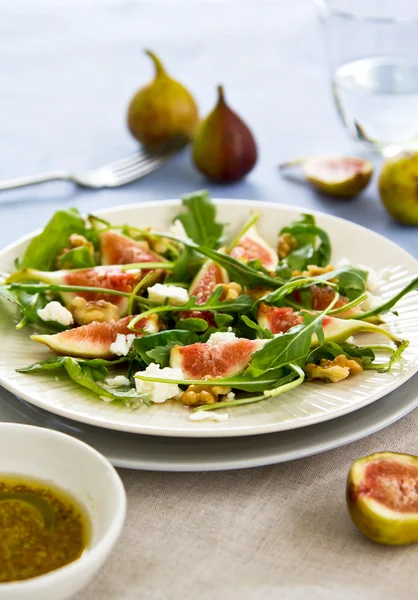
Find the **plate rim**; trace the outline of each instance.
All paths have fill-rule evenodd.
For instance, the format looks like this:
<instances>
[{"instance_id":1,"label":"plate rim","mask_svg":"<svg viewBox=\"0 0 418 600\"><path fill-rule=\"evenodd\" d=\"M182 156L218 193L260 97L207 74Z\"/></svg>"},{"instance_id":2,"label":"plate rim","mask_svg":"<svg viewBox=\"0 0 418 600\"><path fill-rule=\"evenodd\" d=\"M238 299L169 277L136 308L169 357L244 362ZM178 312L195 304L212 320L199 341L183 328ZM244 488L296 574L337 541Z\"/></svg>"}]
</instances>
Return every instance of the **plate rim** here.
<instances>
[{"instance_id":1,"label":"plate rim","mask_svg":"<svg viewBox=\"0 0 418 600\"><path fill-rule=\"evenodd\" d=\"M184 438L226 438L259 435L302 428L339 418L368 406L406 383L418 370L418 363L404 378L401 384L395 380L383 391L378 391L357 404L353 406L349 405L338 409L335 413L323 413L307 418L297 424L290 422L237 427L232 430L201 427L194 430L183 428L171 429L173 428L151 425L133 425L120 423L116 425L109 422L102 422L99 418L74 413L67 409L46 404L40 399L6 379L0 373L0 385L12 393L37 407L62 417L85 424L111 430L143 435ZM418 272L418 260L396 243L382 235L366 227L334 215L315 210L309 210L310 214L348 225L355 230L359 229L371 236L390 245L403 255L407 261L413 261ZM215 204L224 205L239 204L252 208L256 207L290 211L301 215L307 211L303 208L281 203L246 199L236 199L212 198ZM101 209L94 212L100 216L111 216L116 213L130 211L140 208L153 207L157 204L163 207L181 206L181 199L168 199L166 200L152 200L144 202L124 204L120 206ZM14 241L0 251L0 259L37 235L43 229L38 229Z\"/></svg>"}]
</instances>

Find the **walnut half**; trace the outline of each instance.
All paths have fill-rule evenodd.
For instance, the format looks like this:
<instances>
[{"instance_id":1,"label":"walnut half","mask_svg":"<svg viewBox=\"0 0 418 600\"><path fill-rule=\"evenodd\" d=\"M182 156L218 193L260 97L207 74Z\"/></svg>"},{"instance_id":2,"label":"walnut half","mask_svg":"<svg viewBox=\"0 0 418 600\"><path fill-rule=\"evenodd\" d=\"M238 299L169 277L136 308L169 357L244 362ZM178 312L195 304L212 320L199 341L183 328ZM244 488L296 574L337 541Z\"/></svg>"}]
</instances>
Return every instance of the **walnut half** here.
<instances>
[{"instance_id":1,"label":"walnut half","mask_svg":"<svg viewBox=\"0 0 418 600\"><path fill-rule=\"evenodd\" d=\"M363 370L362 366L357 361L347 358L344 354L337 356L334 360L321 359L320 364L316 365L312 363L307 364L305 368L308 381L317 380L322 380L331 383L336 383L348 377L350 374L360 372Z\"/></svg>"},{"instance_id":2,"label":"walnut half","mask_svg":"<svg viewBox=\"0 0 418 600\"><path fill-rule=\"evenodd\" d=\"M104 300L92 301L89 302L80 296L76 296L67 308L72 314L77 324L82 325L86 325L94 321L102 323L105 322L113 322L119 320L119 311L116 305L113 304Z\"/></svg>"},{"instance_id":3,"label":"walnut half","mask_svg":"<svg viewBox=\"0 0 418 600\"><path fill-rule=\"evenodd\" d=\"M199 406L207 404L213 404L218 402L218 396L222 395L226 395L231 392L231 388L226 386L209 386L191 385L180 395L180 399L183 404L187 406Z\"/></svg>"}]
</instances>

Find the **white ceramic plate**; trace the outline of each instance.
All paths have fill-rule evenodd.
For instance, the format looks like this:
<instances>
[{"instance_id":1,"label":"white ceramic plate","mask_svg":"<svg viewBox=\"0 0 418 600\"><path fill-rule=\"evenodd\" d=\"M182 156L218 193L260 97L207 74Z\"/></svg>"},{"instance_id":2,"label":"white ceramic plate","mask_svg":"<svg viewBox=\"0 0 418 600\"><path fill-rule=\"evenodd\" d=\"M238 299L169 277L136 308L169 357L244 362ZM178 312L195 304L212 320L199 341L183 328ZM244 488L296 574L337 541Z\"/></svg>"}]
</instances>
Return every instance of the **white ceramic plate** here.
<instances>
[{"instance_id":1,"label":"white ceramic plate","mask_svg":"<svg viewBox=\"0 0 418 600\"><path fill-rule=\"evenodd\" d=\"M359 410L333 420L331 425L326 422L304 428L262 435L225 438L181 438L132 434L95 427L65 419L45 411L17 398L0 387L0 422L16 422L46 427L67 433L91 445L104 455L117 467L157 471L184 472L214 471L255 467L290 461L317 454L361 439L392 424L413 410L418 406L418 374L398 390Z\"/></svg>"},{"instance_id":2,"label":"white ceramic plate","mask_svg":"<svg viewBox=\"0 0 418 600\"><path fill-rule=\"evenodd\" d=\"M48 351L31 341L26 331L16 332L3 310L0 316L0 333L3 351L0 360L0 383L19 397L56 414L89 424L116 430L154 435L192 437L225 437L249 435L293 429L332 419L363 407L395 389L412 376L418 368L418 294L412 293L398 304L399 317L390 319L388 327L398 335L409 339L411 343L402 360L388 373L383 374L367 371L335 385L304 384L291 392L264 402L230 409L230 420L220 423L188 421L188 409L174 402L148 408L144 406L134 411L120 406L99 401L95 395L74 384L62 375L56 380L48 374L31 375L17 374L15 369L48 356ZM329 215L317 213L318 224L329 232L333 246L333 262L347 255L354 264L366 263L377 271L388 268L390 275L381 294L385 297L390 297L405 285L418 271L418 262L394 243L364 228ZM258 208L262 213L259 225L260 233L274 245L281 227L298 217L301 210L274 204L235 200L217 201L219 220L231 223L230 234L236 233L247 217L250 209ZM101 216L116 224L129 223L134 226L153 226L166 229L179 209L179 201L164 201L127 206L99 212ZM14 259L22 254L31 236L5 249L0 255L0 271L12 271Z\"/></svg>"}]
</instances>

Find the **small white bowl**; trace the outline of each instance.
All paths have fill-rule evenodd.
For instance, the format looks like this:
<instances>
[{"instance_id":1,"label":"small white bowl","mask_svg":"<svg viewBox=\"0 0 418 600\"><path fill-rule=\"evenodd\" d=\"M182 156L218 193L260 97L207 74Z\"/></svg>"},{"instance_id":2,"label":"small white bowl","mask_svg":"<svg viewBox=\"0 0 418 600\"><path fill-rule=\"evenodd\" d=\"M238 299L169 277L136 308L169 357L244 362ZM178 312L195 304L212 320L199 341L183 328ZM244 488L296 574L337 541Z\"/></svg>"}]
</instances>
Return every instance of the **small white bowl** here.
<instances>
[{"instance_id":1,"label":"small white bowl","mask_svg":"<svg viewBox=\"0 0 418 600\"><path fill-rule=\"evenodd\" d=\"M62 600L74 594L89 582L102 565L121 533L126 513L126 494L122 483L117 473L110 463L98 452L86 444L70 436L47 429L19 424L0 423L0 476L9 474L27 476L53 483L69 493L84 505L91 520L91 531L90 542L86 550L79 559L50 573L22 581L7 583L0 583L0 600Z\"/></svg>"}]
</instances>

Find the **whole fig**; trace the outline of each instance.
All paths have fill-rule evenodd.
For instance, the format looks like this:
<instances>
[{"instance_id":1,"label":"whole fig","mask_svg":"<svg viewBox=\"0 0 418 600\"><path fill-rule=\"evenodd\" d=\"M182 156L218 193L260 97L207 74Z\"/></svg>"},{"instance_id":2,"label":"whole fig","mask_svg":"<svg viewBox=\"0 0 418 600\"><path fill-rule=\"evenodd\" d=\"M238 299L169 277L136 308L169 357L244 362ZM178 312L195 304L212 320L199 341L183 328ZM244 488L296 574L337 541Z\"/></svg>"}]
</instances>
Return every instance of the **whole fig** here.
<instances>
[{"instance_id":1,"label":"whole fig","mask_svg":"<svg viewBox=\"0 0 418 600\"><path fill-rule=\"evenodd\" d=\"M151 146L168 142L174 138L180 137L190 140L194 135L198 122L198 109L194 99L185 87L168 75L158 57L151 50L146 50L146 54L150 56L155 66L156 73L154 80L138 91L131 100L128 108L127 119L128 127L134 138L147 146Z\"/></svg>"},{"instance_id":2,"label":"whole fig","mask_svg":"<svg viewBox=\"0 0 418 600\"><path fill-rule=\"evenodd\" d=\"M378 183L381 201L388 212L396 221L408 225L418 225L418 153L403 153L385 161L381 170Z\"/></svg>"},{"instance_id":3,"label":"whole fig","mask_svg":"<svg viewBox=\"0 0 418 600\"><path fill-rule=\"evenodd\" d=\"M193 147L193 159L196 166L207 177L217 182L230 183L241 179L251 171L257 160L257 147L253 136L249 128L242 120L226 103L222 86L218 86L218 101L213 111L201 123L196 134Z\"/></svg>"}]
</instances>

